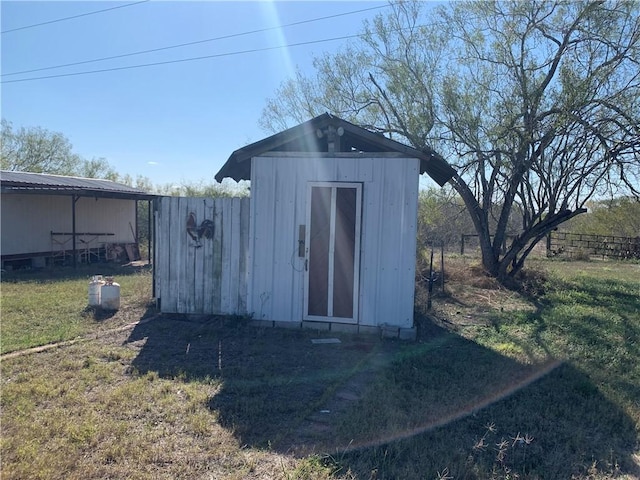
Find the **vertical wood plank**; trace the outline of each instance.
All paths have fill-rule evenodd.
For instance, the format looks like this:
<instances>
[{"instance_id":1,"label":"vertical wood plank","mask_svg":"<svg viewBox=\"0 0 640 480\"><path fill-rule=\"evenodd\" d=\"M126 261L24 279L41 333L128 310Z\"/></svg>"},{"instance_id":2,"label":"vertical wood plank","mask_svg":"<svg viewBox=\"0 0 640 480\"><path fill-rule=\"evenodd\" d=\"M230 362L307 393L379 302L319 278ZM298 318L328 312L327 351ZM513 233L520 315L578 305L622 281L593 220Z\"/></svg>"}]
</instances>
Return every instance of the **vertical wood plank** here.
<instances>
[{"instance_id":1,"label":"vertical wood plank","mask_svg":"<svg viewBox=\"0 0 640 480\"><path fill-rule=\"evenodd\" d=\"M229 308L228 314L239 314L238 298L240 275L239 269L240 239L240 226L241 202L241 198L232 198L229 203L231 204L230 239L230 263L228 267L230 279Z\"/></svg>"},{"instance_id":2,"label":"vertical wood plank","mask_svg":"<svg viewBox=\"0 0 640 480\"><path fill-rule=\"evenodd\" d=\"M291 282L292 278L290 266L290 254L293 248L289 241L294 234L293 229L288 226L293 221L291 209L290 192L294 187L291 176L292 170L289 166L291 159L287 158L282 161L273 162L273 170L271 174L273 181L269 185L272 190L270 194L271 198L268 204L270 230L266 236L270 245L271 261L269 284L272 294L271 303L272 307L271 316L275 319L290 319L291 315L290 311L292 292Z\"/></svg>"},{"instance_id":3,"label":"vertical wood plank","mask_svg":"<svg viewBox=\"0 0 640 480\"><path fill-rule=\"evenodd\" d=\"M275 175L276 158L263 158L258 162L254 162L254 166L260 165L262 173L260 187L260 191L255 203L257 207L254 217L254 244L252 264L253 270L252 279L254 288L252 292L256 318L263 319L275 319L273 308L273 300L274 294L273 287L275 278L274 271L274 239L275 231L274 224L276 180Z\"/></svg>"},{"instance_id":4,"label":"vertical wood plank","mask_svg":"<svg viewBox=\"0 0 640 480\"><path fill-rule=\"evenodd\" d=\"M238 299L238 314L249 314L247 303L248 299L248 286L249 278L248 274L249 254L249 248L250 198L243 198L241 201L239 233L239 243L240 247L239 256L239 276Z\"/></svg>"},{"instance_id":5,"label":"vertical wood plank","mask_svg":"<svg viewBox=\"0 0 640 480\"><path fill-rule=\"evenodd\" d=\"M302 320L304 313L304 297L305 293L304 284L304 273L305 257L299 257L297 251L299 239L295 236L294 241L296 251L292 260L293 275L294 275L292 286L292 318L298 321ZM292 182L295 187L295 195L293 199L294 205L294 223L295 235L297 235L299 225L306 225L307 221L307 211L306 207L307 201L307 180L299 169L293 169L295 175Z\"/></svg>"},{"instance_id":6,"label":"vertical wood plank","mask_svg":"<svg viewBox=\"0 0 640 480\"><path fill-rule=\"evenodd\" d=\"M193 291L193 313L201 314L206 313L204 309L204 266L205 250L211 241L203 235L199 239L199 247L194 249L194 271L192 291ZM190 211L194 211L198 227L206 220L205 209L206 199L200 198L198 199L192 199Z\"/></svg>"},{"instance_id":7,"label":"vertical wood plank","mask_svg":"<svg viewBox=\"0 0 640 480\"><path fill-rule=\"evenodd\" d=\"M175 260L174 256L170 254L173 248L172 240L173 222L173 199L169 197L164 199L163 218L162 224L164 239L165 237L164 250L158 252L166 263L166 267L164 277L162 284L163 298L161 306L163 312L171 312L176 310L170 307L175 304L174 294L171 293L171 285L175 282L174 273L174 268Z\"/></svg>"},{"instance_id":8,"label":"vertical wood plank","mask_svg":"<svg viewBox=\"0 0 640 480\"><path fill-rule=\"evenodd\" d=\"M222 228L221 281L221 304L220 311L227 314L230 308L230 290L231 250L232 234L231 230L232 206L229 198L221 199L223 207L222 224Z\"/></svg>"},{"instance_id":9,"label":"vertical wood plank","mask_svg":"<svg viewBox=\"0 0 640 480\"><path fill-rule=\"evenodd\" d=\"M186 302L187 290L186 282L189 265L187 262L189 245L186 232L186 223L188 211L187 198L178 197L177 200L177 212L174 230L176 230L176 242L174 250L171 253L175 252L178 258L177 270L176 274L177 278L177 311L183 313L189 313L188 307Z\"/></svg>"},{"instance_id":10,"label":"vertical wood plank","mask_svg":"<svg viewBox=\"0 0 640 480\"><path fill-rule=\"evenodd\" d=\"M178 307L179 301L179 273L182 263L179 238L180 232L179 224L183 222L181 213L179 209L179 198L171 197L169 203L169 216L170 220L169 237L170 241L168 246L169 250L163 254L170 256L169 269L169 280L167 283L167 288L169 301L167 304L167 312L180 312Z\"/></svg>"},{"instance_id":11,"label":"vertical wood plank","mask_svg":"<svg viewBox=\"0 0 640 480\"><path fill-rule=\"evenodd\" d=\"M202 247L203 253L202 257L203 271L202 283L203 299L202 313L207 314L213 314L217 313L213 306L213 265L215 238L207 240ZM208 198L204 200L204 215L207 220L214 221L214 198ZM214 226L214 238L216 232Z\"/></svg>"},{"instance_id":12,"label":"vertical wood plank","mask_svg":"<svg viewBox=\"0 0 640 480\"><path fill-rule=\"evenodd\" d=\"M221 312L222 259L223 227L223 199L217 198L214 201L214 226L215 231L213 245L212 283L212 300L214 312Z\"/></svg>"},{"instance_id":13,"label":"vertical wood plank","mask_svg":"<svg viewBox=\"0 0 640 480\"><path fill-rule=\"evenodd\" d=\"M182 198L182 209L184 213L183 228L183 237L185 244L184 252L185 256L185 264L183 282L184 287L183 294L184 307L187 313L194 313L194 280L195 276L194 272L195 262L195 254L197 242L187 235L186 230L186 219L188 214L192 211L194 199L188 198Z\"/></svg>"}]
</instances>

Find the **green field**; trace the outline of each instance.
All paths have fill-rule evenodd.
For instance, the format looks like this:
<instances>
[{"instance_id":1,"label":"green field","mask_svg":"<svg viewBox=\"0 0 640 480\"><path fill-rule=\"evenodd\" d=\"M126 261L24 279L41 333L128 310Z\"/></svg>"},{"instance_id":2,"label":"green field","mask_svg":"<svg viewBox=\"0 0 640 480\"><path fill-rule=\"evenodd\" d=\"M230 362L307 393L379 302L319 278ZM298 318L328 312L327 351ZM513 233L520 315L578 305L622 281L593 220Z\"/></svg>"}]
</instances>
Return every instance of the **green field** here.
<instances>
[{"instance_id":1,"label":"green field","mask_svg":"<svg viewBox=\"0 0 640 480\"><path fill-rule=\"evenodd\" d=\"M122 288L122 309L111 316L85 307L90 271L52 276L47 272L4 275L2 280L1 447L2 479L202 478L245 479L473 479L640 478L640 265L631 263L534 261L525 293L504 290L478 273L472 259L454 256L446 261L449 281L435 298L432 311L425 311L425 285L417 285L416 305L419 339L415 343L330 333L342 343L314 345L310 339L329 336L324 332L256 328L239 318L192 319L156 314L150 301L150 273L142 271L115 271ZM38 353L15 355L21 349L74 338L79 341Z\"/></svg>"}]
</instances>

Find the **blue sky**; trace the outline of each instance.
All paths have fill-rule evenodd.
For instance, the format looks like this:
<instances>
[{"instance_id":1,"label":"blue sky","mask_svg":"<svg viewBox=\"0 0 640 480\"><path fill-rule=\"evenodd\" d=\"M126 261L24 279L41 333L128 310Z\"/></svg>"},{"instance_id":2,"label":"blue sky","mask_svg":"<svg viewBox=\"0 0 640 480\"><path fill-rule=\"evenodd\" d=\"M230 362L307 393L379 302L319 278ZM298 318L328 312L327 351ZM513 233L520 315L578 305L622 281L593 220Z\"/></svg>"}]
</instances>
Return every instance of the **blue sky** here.
<instances>
[{"instance_id":1,"label":"blue sky","mask_svg":"<svg viewBox=\"0 0 640 480\"><path fill-rule=\"evenodd\" d=\"M291 76L296 65L309 73L313 55L336 50L348 40L328 42L149 67L11 83L7 81L222 54L321 40L360 33L364 19L385 11L386 2L306 1L219 2L215 1L185 2L155 0L31 28L9 31L21 27L124 5L131 2L100 2L88 1L52 2L1 1L1 20L2 116L16 127L38 126L64 134L71 141L76 152L86 158L105 157L120 174L144 175L157 184L210 181L231 153L238 148L269 135L257 125L262 109L281 83ZM372 8L382 8L310 23L141 55L11 76L15 72L83 61L275 27L301 21Z\"/></svg>"}]
</instances>

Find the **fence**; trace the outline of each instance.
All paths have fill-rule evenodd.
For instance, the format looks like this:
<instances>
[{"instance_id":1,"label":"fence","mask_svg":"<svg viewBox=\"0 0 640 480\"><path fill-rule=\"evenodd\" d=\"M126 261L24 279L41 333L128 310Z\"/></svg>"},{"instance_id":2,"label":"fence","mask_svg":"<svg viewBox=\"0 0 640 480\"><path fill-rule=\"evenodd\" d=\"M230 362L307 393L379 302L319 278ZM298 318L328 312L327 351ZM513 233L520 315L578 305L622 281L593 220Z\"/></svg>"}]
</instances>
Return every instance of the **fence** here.
<instances>
[{"instance_id":1,"label":"fence","mask_svg":"<svg viewBox=\"0 0 640 480\"><path fill-rule=\"evenodd\" d=\"M211 314L246 314L249 231L249 198L202 198L164 197L159 200L155 215L156 235L154 289L161 311L166 313Z\"/></svg>"},{"instance_id":2,"label":"fence","mask_svg":"<svg viewBox=\"0 0 640 480\"><path fill-rule=\"evenodd\" d=\"M471 253L480 249L479 241L479 234L461 234L460 241L460 254L463 255L466 253ZM508 245L515 237L515 235L511 234L510 235L506 235L501 249L502 252L506 251ZM493 235L490 237L493 238Z\"/></svg>"},{"instance_id":3,"label":"fence","mask_svg":"<svg viewBox=\"0 0 640 480\"><path fill-rule=\"evenodd\" d=\"M640 259L640 237L623 237L585 234L581 234L558 231L554 231L547 238L547 252L549 256L567 256L571 258L581 258L593 256L601 256L605 258L628 259Z\"/></svg>"}]
</instances>

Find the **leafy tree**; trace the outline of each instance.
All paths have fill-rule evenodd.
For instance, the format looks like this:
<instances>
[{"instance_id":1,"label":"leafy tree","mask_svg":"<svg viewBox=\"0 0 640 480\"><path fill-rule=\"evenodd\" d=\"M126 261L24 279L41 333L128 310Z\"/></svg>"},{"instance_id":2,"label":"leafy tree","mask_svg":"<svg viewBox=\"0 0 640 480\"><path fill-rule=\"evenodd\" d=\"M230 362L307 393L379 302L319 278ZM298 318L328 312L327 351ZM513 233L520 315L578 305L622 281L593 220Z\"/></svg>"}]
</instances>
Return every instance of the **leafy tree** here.
<instances>
[{"instance_id":1,"label":"leafy tree","mask_svg":"<svg viewBox=\"0 0 640 480\"><path fill-rule=\"evenodd\" d=\"M462 235L473 231L473 225L470 217L459 196L450 188L439 189L433 187L419 191L418 203L418 247L443 244L447 245L458 244Z\"/></svg>"},{"instance_id":2,"label":"leafy tree","mask_svg":"<svg viewBox=\"0 0 640 480\"><path fill-rule=\"evenodd\" d=\"M265 107L260 123L273 131L300 119L328 111L368 128L406 142L418 149L433 146L458 169L450 184L462 198L479 238L484 269L505 284L511 284L537 242L559 225L586 211L586 203L603 195L640 195L640 3L625 1L515 1L456 2L440 7L416 1L391 4L390 13L366 24L360 40L336 54L315 58L316 77L297 76L282 85ZM521 217L521 228L515 237L507 243L509 224L516 215Z\"/></svg>"},{"instance_id":3,"label":"leafy tree","mask_svg":"<svg viewBox=\"0 0 640 480\"><path fill-rule=\"evenodd\" d=\"M99 178L116 182L121 181L120 176L105 158L94 158L90 160L82 160L77 170L77 174L82 177L89 178Z\"/></svg>"},{"instance_id":4,"label":"leafy tree","mask_svg":"<svg viewBox=\"0 0 640 480\"><path fill-rule=\"evenodd\" d=\"M588 213L575 218L566 225L566 230L574 233L578 233L609 236L629 237L631 238L640 237L640 202L631 197L620 197L607 200L593 201L588 204Z\"/></svg>"},{"instance_id":5,"label":"leafy tree","mask_svg":"<svg viewBox=\"0 0 640 480\"><path fill-rule=\"evenodd\" d=\"M454 246L459 248L462 235L470 235L475 229L471 218L460 196L451 188L440 188L430 187L419 191L418 208L418 244L419 248L436 245L444 244L450 248ZM516 210L511 218L507 228L507 238L511 238L521 230L521 212L516 205ZM495 220L492 220L491 228L495 230ZM499 211L501 205L495 205L494 210ZM496 216L492 214L492 219Z\"/></svg>"},{"instance_id":6,"label":"leafy tree","mask_svg":"<svg viewBox=\"0 0 640 480\"><path fill-rule=\"evenodd\" d=\"M52 132L39 127L21 128L14 130L12 123L3 119L1 123L1 135L0 164L3 170L32 172L39 173L52 173L64 175L72 175L77 173L82 161L80 157L72 151L72 146L68 139L60 133Z\"/></svg>"},{"instance_id":7,"label":"leafy tree","mask_svg":"<svg viewBox=\"0 0 640 480\"><path fill-rule=\"evenodd\" d=\"M156 187L156 192L161 195L172 196L201 197L208 197L212 198L225 197L245 197L249 195L249 190L246 182L241 182L237 184L224 182L220 183L214 181L207 184L204 180L199 182L185 182L180 185L167 184Z\"/></svg>"},{"instance_id":8,"label":"leafy tree","mask_svg":"<svg viewBox=\"0 0 640 480\"><path fill-rule=\"evenodd\" d=\"M62 133L54 132L38 127L34 127L14 129L12 123L2 118L1 129L0 165L3 170L78 176L89 178L99 178L118 182L123 180L106 159L102 158L85 159L73 152L72 144Z\"/></svg>"}]
</instances>

